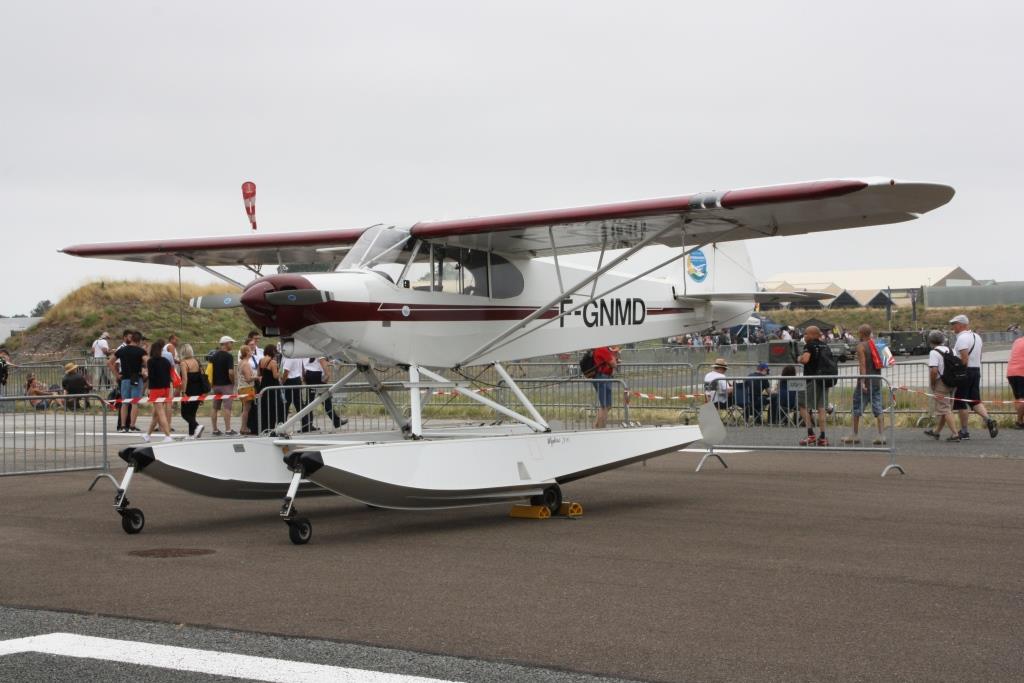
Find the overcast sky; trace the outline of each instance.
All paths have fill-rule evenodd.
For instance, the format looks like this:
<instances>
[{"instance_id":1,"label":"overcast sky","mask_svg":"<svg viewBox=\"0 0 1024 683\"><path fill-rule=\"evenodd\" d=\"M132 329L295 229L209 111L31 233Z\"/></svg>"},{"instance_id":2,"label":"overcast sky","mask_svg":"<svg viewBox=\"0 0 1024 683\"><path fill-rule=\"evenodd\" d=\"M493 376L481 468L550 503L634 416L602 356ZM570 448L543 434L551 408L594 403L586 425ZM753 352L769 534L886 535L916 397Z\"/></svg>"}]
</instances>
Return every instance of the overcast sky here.
<instances>
[{"instance_id":1,"label":"overcast sky","mask_svg":"<svg viewBox=\"0 0 1024 683\"><path fill-rule=\"evenodd\" d=\"M57 299L82 282L103 277L177 278L176 269L72 258L55 250L79 242L246 233L239 185L249 178L258 184L257 210L261 232L346 227L558 207L831 177L880 176L951 183L958 193L950 204L912 223L805 237L758 240L750 246L756 273L911 265L960 265L977 278L1022 279L1020 211L1015 203L1022 181L1022 6L1012 2L554 2L149 2L6 2L0 22L0 222L0 314L26 313L41 298ZM208 280L188 269L187 279Z\"/></svg>"}]
</instances>

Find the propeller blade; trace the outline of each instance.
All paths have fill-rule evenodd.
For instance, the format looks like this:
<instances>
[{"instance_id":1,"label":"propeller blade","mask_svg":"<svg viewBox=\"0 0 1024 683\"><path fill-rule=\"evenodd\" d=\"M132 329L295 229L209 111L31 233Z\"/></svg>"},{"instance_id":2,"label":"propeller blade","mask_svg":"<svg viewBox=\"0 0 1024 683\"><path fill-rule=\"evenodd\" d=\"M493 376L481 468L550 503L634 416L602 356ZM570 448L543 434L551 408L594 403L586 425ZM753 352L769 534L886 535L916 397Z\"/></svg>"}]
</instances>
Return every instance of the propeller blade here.
<instances>
[{"instance_id":1,"label":"propeller blade","mask_svg":"<svg viewBox=\"0 0 1024 683\"><path fill-rule=\"evenodd\" d=\"M240 296L233 293L231 294L222 294L202 296L190 299L189 304L191 308L210 310L234 308L241 306Z\"/></svg>"},{"instance_id":2,"label":"propeller blade","mask_svg":"<svg viewBox=\"0 0 1024 683\"><path fill-rule=\"evenodd\" d=\"M323 290L309 289L295 289L270 292L265 295L266 300L269 304L277 306L304 306L318 304L328 302L333 300L333 296L331 292Z\"/></svg>"}]
</instances>

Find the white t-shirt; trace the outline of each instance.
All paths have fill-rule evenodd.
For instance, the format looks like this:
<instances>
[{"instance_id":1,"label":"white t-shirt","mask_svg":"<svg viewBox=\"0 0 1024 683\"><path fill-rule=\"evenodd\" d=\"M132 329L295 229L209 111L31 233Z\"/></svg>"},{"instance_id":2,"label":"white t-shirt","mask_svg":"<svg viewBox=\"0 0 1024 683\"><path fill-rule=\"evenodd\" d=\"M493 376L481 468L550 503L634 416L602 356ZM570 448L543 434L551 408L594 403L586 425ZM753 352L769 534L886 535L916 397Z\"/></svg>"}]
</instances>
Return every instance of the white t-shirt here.
<instances>
[{"instance_id":1,"label":"white t-shirt","mask_svg":"<svg viewBox=\"0 0 1024 683\"><path fill-rule=\"evenodd\" d=\"M983 343L979 335L970 330L963 330L957 337L953 350L953 352L959 356L961 350L969 351L967 368L981 368L982 352Z\"/></svg>"},{"instance_id":2,"label":"white t-shirt","mask_svg":"<svg viewBox=\"0 0 1024 683\"><path fill-rule=\"evenodd\" d=\"M319 358L306 358L303 362L303 372L318 372L322 373L323 369L319 362Z\"/></svg>"},{"instance_id":3,"label":"white t-shirt","mask_svg":"<svg viewBox=\"0 0 1024 683\"><path fill-rule=\"evenodd\" d=\"M725 379L726 375L713 369L704 376L705 392L708 401L714 403L726 403L728 399L728 381Z\"/></svg>"},{"instance_id":4,"label":"white t-shirt","mask_svg":"<svg viewBox=\"0 0 1024 683\"><path fill-rule=\"evenodd\" d=\"M940 379L944 370L944 359L941 353L948 351L948 346L940 345L935 347L929 352L928 363L929 368L933 367L936 368Z\"/></svg>"},{"instance_id":5,"label":"white t-shirt","mask_svg":"<svg viewBox=\"0 0 1024 683\"><path fill-rule=\"evenodd\" d=\"M792 337L791 333L787 330L783 330L782 333L781 338L782 340L791 341Z\"/></svg>"},{"instance_id":6,"label":"white t-shirt","mask_svg":"<svg viewBox=\"0 0 1024 683\"><path fill-rule=\"evenodd\" d=\"M164 358L168 360L172 367L176 365L178 361L177 357L176 349L171 344L167 344L162 348L161 354ZM169 350L174 348L174 351Z\"/></svg>"},{"instance_id":7,"label":"white t-shirt","mask_svg":"<svg viewBox=\"0 0 1024 683\"><path fill-rule=\"evenodd\" d=\"M99 338L92 343L93 358L106 358L109 347L107 340L103 338Z\"/></svg>"},{"instance_id":8,"label":"white t-shirt","mask_svg":"<svg viewBox=\"0 0 1024 683\"><path fill-rule=\"evenodd\" d=\"M301 380L303 376L303 359L299 358L285 358L282 363L281 372L287 371L287 380L293 380L297 378Z\"/></svg>"}]
</instances>

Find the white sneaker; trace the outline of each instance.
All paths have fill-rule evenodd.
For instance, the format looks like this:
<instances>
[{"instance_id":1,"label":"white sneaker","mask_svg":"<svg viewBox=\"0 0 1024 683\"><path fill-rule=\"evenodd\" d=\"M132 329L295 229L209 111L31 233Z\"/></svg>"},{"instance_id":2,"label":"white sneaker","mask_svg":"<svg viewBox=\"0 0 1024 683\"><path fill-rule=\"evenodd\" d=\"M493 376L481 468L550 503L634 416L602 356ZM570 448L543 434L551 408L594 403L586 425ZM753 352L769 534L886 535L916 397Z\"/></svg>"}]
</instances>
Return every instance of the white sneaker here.
<instances>
[{"instance_id":1,"label":"white sneaker","mask_svg":"<svg viewBox=\"0 0 1024 683\"><path fill-rule=\"evenodd\" d=\"M174 440L172 436L168 435L163 438L162 442L164 443L173 442Z\"/></svg>"},{"instance_id":2,"label":"white sneaker","mask_svg":"<svg viewBox=\"0 0 1024 683\"><path fill-rule=\"evenodd\" d=\"M148 443L152 440L151 439L150 435L145 433L141 435L144 442Z\"/></svg>"},{"instance_id":3,"label":"white sneaker","mask_svg":"<svg viewBox=\"0 0 1024 683\"><path fill-rule=\"evenodd\" d=\"M201 436L205 428L205 426L201 424L197 425L191 438L194 439L199 439Z\"/></svg>"}]
</instances>

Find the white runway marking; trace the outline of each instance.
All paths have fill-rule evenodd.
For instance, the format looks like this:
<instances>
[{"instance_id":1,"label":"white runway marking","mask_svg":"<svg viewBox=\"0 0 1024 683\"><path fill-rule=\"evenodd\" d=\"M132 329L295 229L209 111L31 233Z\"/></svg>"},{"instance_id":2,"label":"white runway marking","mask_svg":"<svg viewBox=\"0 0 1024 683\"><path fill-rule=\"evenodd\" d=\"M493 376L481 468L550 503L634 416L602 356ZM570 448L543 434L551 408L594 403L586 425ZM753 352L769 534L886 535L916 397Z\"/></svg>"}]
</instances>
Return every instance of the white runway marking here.
<instances>
[{"instance_id":1,"label":"white runway marking","mask_svg":"<svg viewBox=\"0 0 1024 683\"><path fill-rule=\"evenodd\" d=\"M44 635L0 641L0 656L28 652L101 660L260 681L279 681L283 683L325 681L383 683L435 683L441 679L427 678L342 667L221 652L63 633L53 633Z\"/></svg>"}]
</instances>

